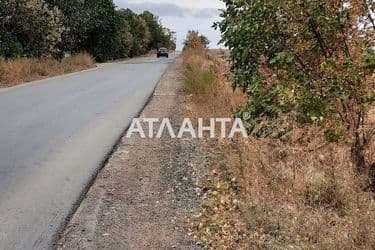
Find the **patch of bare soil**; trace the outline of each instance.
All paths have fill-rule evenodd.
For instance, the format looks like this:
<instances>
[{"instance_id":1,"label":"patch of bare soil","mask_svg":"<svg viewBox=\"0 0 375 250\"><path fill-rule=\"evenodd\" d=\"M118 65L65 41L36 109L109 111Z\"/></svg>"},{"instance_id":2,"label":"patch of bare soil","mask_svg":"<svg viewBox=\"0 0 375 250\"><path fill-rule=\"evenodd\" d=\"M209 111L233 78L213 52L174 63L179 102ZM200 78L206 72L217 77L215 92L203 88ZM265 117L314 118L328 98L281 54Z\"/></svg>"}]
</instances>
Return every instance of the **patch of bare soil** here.
<instances>
[{"instance_id":1,"label":"patch of bare soil","mask_svg":"<svg viewBox=\"0 0 375 250\"><path fill-rule=\"evenodd\" d=\"M201 176L207 164L207 160L202 151L198 141L170 139L167 135L161 139L144 139L134 136L130 139L123 138L117 149L99 175L80 206L65 229L56 245L56 249L198 249L197 244L191 240L184 228L185 217L194 210L202 192L197 186L196 176ZM140 117L155 118L170 117L173 124L180 124L183 104L183 95L180 90L179 76L181 68L181 61L179 57L168 70L159 83L151 100Z\"/></svg>"}]
</instances>

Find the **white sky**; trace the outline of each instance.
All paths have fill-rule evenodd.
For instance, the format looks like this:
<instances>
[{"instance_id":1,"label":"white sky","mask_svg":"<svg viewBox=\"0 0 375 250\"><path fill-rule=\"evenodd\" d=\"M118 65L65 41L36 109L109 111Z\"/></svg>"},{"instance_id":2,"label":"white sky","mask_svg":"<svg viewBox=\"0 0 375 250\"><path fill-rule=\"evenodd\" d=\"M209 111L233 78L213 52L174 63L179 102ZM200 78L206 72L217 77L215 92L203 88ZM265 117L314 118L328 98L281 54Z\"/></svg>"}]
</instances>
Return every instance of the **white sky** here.
<instances>
[{"instance_id":1,"label":"white sky","mask_svg":"<svg viewBox=\"0 0 375 250\"><path fill-rule=\"evenodd\" d=\"M225 5L219 0L203 0L199 1L195 0L158 0L114 0L115 4L120 8L129 8L138 13L143 11L148 10L160 17L164 26L171 29L177 33L177 49L182 50L182 43L186 36L188 30L196 30L208 37L211 42L210 47L215 48L222 46L217 44L220 39L220 32L213 29L212 26L214 22L220 20L218 9L223 8Z\"/></svg>"}]
</instances>

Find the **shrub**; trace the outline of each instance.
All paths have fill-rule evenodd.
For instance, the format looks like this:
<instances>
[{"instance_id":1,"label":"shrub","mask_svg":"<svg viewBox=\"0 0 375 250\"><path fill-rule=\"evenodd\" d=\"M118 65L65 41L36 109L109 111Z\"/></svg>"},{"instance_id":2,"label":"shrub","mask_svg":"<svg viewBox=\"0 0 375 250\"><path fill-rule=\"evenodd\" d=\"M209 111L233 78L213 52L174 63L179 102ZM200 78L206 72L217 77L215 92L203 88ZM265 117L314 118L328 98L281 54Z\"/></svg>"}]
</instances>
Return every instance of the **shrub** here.
<instances>
[{"instance_id":1,"label":"shrub","mask_svg":"<svg viewBox=\"0 0 375 250\"><path fill-rule=\"evenodd\" d=\"M215 85L215 79L216 81L215 72L213 66L207 68L203 68L202 65L191 63L187 63L184 67L184 73L183 71L184 79L184 87L185 91L196 96L203 95L212 90Z\"/></svg>"},{"instance_id":2,"label":"shrub","mask_svg":"<svg viewBox=\"0 0 375 250\"><path fill-rule=\"evenodd\" d=\"M15 57L19 57L21 56L23 52L22 45L16 40L4 31L0 30L0 57L3 57L7 59L10 58Z\"/></svg>"},{"instance_id":3,"label":"shrub","mask_svg":"<svg viewBox=\"0 0 375 250\"><path fill-rule=\"evenodd\" d=\"M217 64L211 59L204 47L199 37L198 33L194 32L189 32L187 37L188 43L185 48L183 54L183 86L186 93L191 94L195 98L204 98L209 95L216 91L219 85L219 80L217 76L217 70L218 72Z\"/></svg>"},{"instance_id":4,"label":"shrub","mask_svg":"<svg viewBox=\"0 0 375 250\"><path fill-rule=\"evenodd\" d=\"M141 15L142 18L146 21L150 34L150 40L147 46L149 50L153 49L157 49L161 47L164 47L170 49L175 49L175 44L173 36L173 32L172 32L168 29L162 26L158 17L148 11L144 11Z\"/></svg>"}]
</instances>

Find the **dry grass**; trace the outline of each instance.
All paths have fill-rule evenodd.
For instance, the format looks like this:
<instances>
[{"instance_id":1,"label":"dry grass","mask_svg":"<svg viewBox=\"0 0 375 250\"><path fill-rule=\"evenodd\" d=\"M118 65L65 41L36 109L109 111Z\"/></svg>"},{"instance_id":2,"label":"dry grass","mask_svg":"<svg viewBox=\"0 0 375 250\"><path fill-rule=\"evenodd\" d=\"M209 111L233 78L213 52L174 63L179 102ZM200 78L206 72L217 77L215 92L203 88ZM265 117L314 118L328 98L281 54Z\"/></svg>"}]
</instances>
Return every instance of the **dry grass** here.
<instances>
[{"instance_id":1,"label":"dry grass","mask_svg":"<svg viewBox=\"0 0 375 250\"><path fill-rule=\"evenodd\" d=\"M23 83L46 78L65 74L79 71L95 67L95 61L89 54L85 53L81 53L70 57L65 58L60 61L54 59L48 58L39 59L33 58L23 58L13 59L6 61L0 61L0 87L7 87L12 86Z\"/></svg>"},{"instance_id":2,"label":"dry grass","mask_svg":"<svg viewBox=\"0 0 375 250\"><path fill-rule=\"evenodd\" d=\"M247 229L240 245L244 247L261 248L275 248L284 249L292 246L297 248L312 249L375 249L375 206L373 194L364 192L361 188L363 181L357 177L353 167L350 163L350 151L345 145L325 144L323 137L316 129L311 129L308 133L304 133L304 138L311 138L303 146L290 145L270 140L240 140L223 143L221 147L225 155L224 165L229 173L235 176L242 191L239 198L242 202L237 209Z\"/></svg>"},{"instance_id":3,"label":"dry grass","mask_svg":"<svg viewBox=\"0 0 375 250\"><path fill-rule=\"evenodd\" d=\"M199 118L226 117L234 112L238 106L245 102L245 95L239 91L233 92L227 80L225 75L229 68L229 66L223 59L212 54L208 54L206 50L202 49L189 49L184 52L183 57L184 64L183 77L184 89L187 96L187 107L191 117Z\"/></svg>"},{"instance_id":4,"label":"dry grass","mask_svg":"<svg viewBox=\"0 0 375 250\"><path fill-rule=\"evenodd\" d=\"M326 142L322 130L314 127L297 127L290 136L290 140L287 144L276 140L266 139L261 140L237 138L232 140L220 140L208 142L210 147L216 147L222 156L211 159L211 173L202 182L202 187L207 191L200 210L188 223L191 233L209 249L375 249L375 201L373 193L363 191L362 186L369 180L356 174L350 159L350 149L347 145L331 144ZM232 93L229 85L222 76L228 71L227 65L221 60L200 52L189 52L184 55L185 62L196 63L204 70L214 65L215 81L210 90L187 98L187 114L196 117L230 117L237 106L246 100L241 93ZM374 142L368 152L368 159L375 160L375 147ZM193 95L198 92L190 91Z\"/></svg>"}]
</instances>

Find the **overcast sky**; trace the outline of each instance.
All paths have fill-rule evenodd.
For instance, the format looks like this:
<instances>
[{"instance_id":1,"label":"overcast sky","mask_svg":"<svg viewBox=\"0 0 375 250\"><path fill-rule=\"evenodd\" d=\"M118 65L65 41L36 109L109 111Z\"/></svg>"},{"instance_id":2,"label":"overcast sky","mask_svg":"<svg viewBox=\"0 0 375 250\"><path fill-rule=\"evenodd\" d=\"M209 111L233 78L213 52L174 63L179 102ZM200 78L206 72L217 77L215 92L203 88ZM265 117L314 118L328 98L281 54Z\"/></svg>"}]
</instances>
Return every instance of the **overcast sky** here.
<instances>
[{"instance_id":1,"label":"overcast sky","mask_svg":"<svg viewBox=\"0 0 375 250\"><path fill-rule=\"evenodd\" d=\"M138 13L148 10L160 17L162 22L165 27L169 28L177 33L177 49L181 50L183 41L188 30L197 30L208 37L211 42L210 47L213 48L220 47L217 44L220 39L220 32L211 28L214 22L219 20L219 13L218 9L224 7L224 4L219 0L158 0L114 0L115 4L120 8L128 8Z\"/></svg>"}]
</instances>

